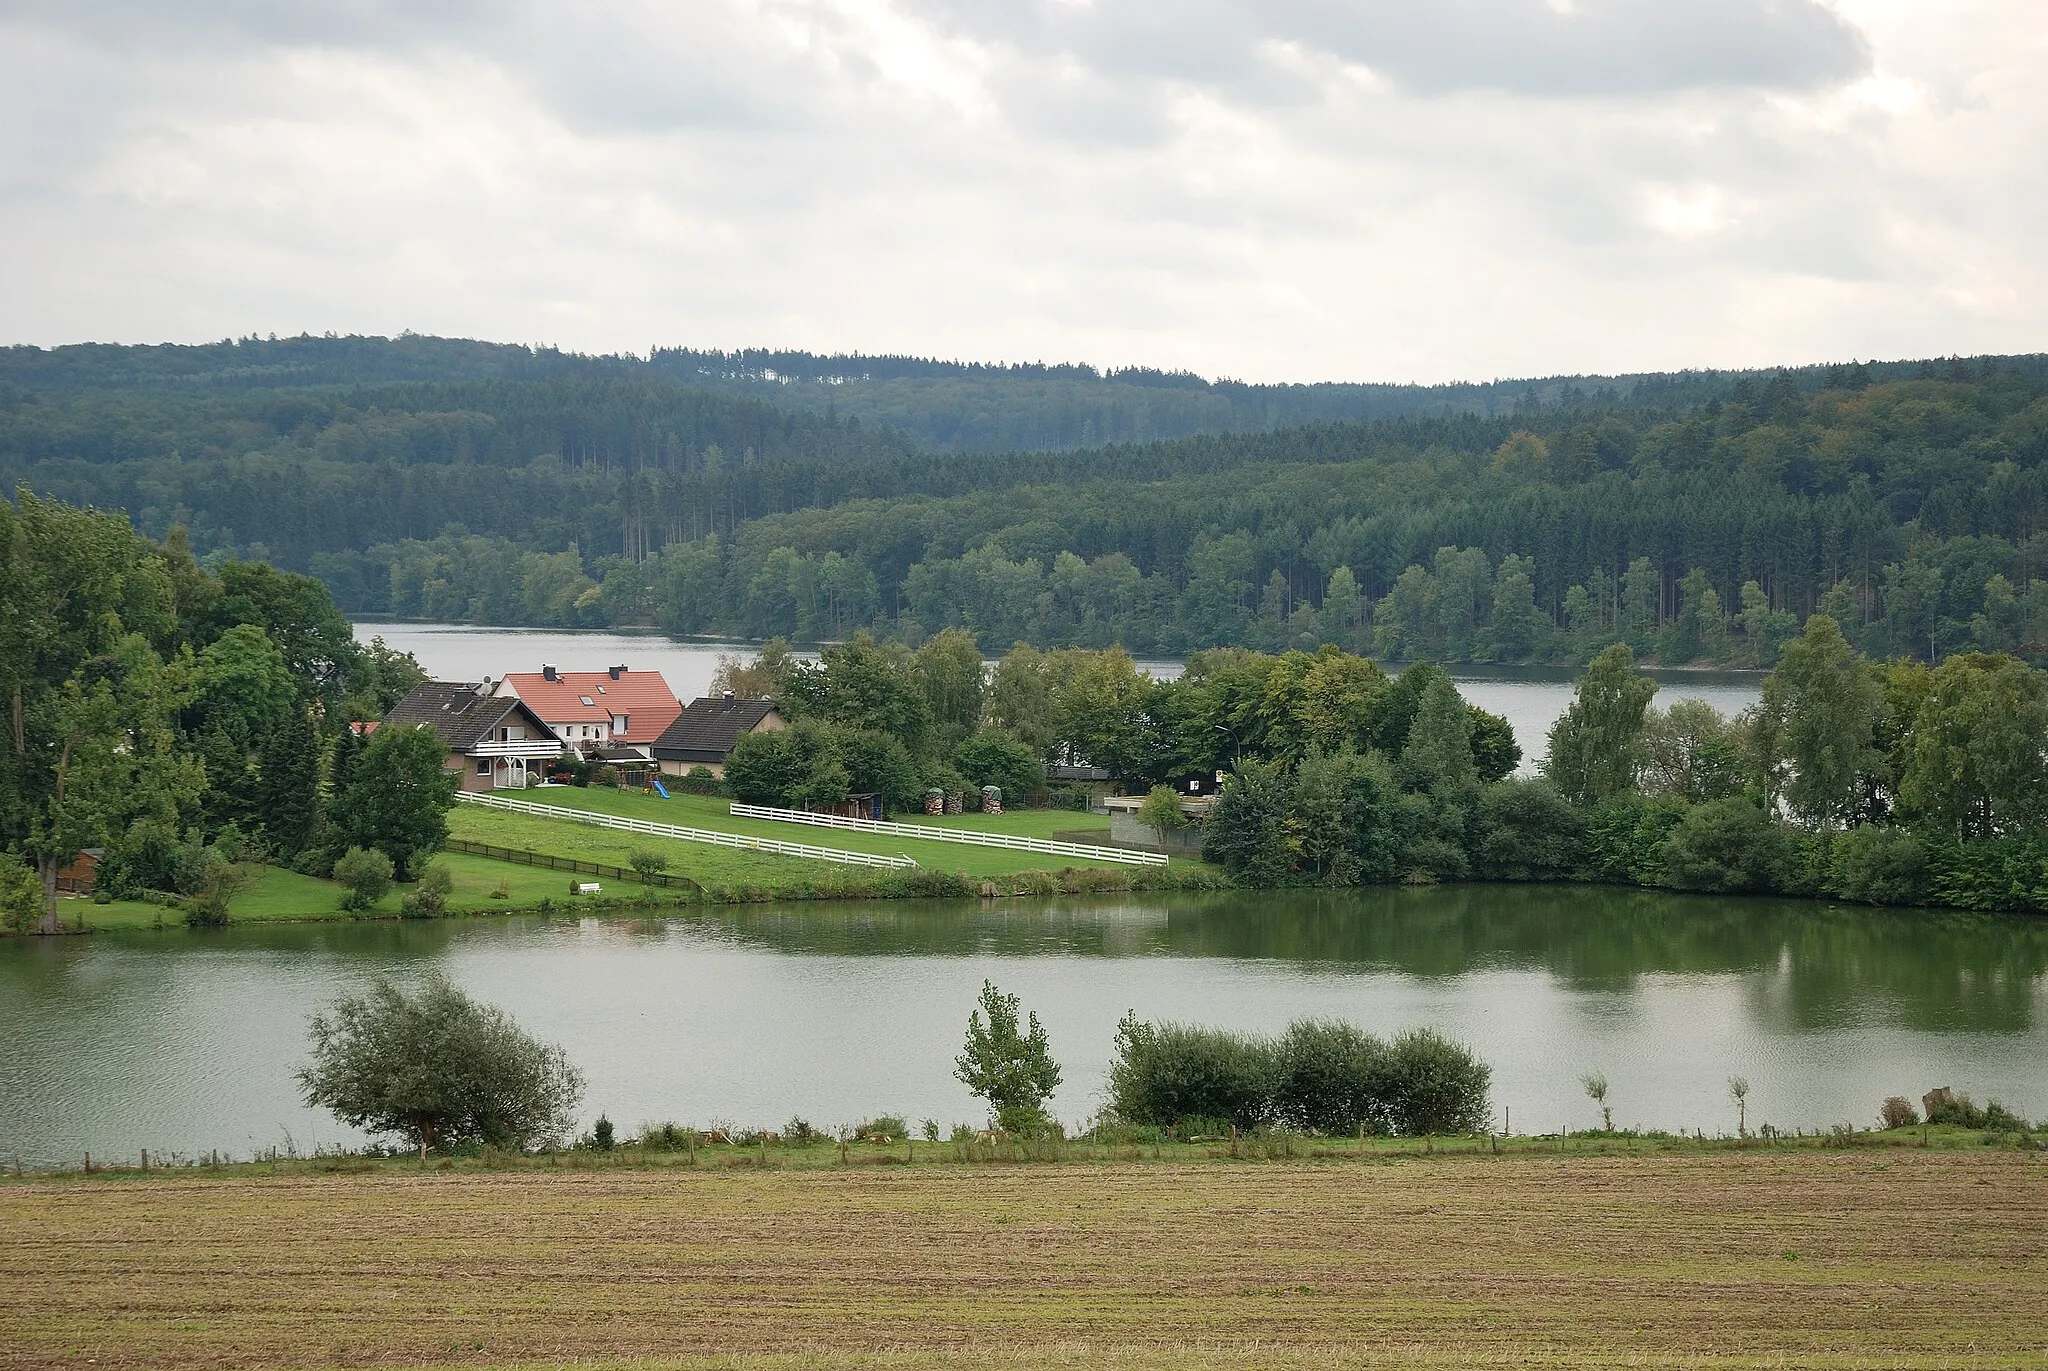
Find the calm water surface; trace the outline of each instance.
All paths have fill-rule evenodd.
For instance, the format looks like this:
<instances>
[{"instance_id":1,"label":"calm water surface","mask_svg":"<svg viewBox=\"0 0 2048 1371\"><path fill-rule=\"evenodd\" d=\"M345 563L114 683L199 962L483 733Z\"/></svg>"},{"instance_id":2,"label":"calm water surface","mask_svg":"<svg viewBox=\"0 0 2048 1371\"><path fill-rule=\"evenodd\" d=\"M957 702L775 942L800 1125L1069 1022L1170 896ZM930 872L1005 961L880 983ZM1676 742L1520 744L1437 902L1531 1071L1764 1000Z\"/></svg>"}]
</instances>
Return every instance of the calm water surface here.
<instances>
[{"instance_id":1,"label":"calm water surface","mask_svg":"<svg viewBox=\"0 0 2048 1371\"><path fill-rule=\"evenodd\" d=\"M721 656L750 656L758 645L747 643L683 643L655 634L510 629L461 625L367 622L356 625L361 642L380 635L393 648L412 652L427 671L438 679L473 680L554 664L565 670L594 670L621 663L637 669L661 671L670 687L685 701L706 694ZM1523 772L1532 774L1544 751L1549 729L1572 699L1572 671L1556 668L1463 666L1451 670L1467 700L1508 719L1525 754ZM1730 716L1758 701L1760 677L1755 672L1650 672L1661 686L1655 702L1661 708L1683 698L1703 699ZM1179 661L1141 659L1139 665L1161 680L1179 675Z\"/></svg>"},{"instance_id":2,"label":"calm water surface","mask_svg":"<svg viewBox=\"0 0 2048 1371\"><path fill-rule=\"evenodd\" d=\"M1732 1129L1726 1077L1751 1079L1750 1119L1790 1128L1872 1120L1881 1097L1946 1085L2048 1117L2048 923L1584 888L1444 887L1316 894L1169 896L990 906L930 902L754 908L653 922L494 919L423 924L314 925L0 942L0 1162L18 1153L27 1165L136 1154L340 1143L354 1136L298 1103L293 1083L310 1013L382 975L410 981L436 969L567 1049L589 1078L586 1121L602 1109L627 1128L646 1121L845 1124L886 1111L951 1123L980 1117L950 1069L976 989L990 977L1041 1013L1066 1076L1053 1105L1070 1122L1094 1114L1121 1014L1270 1031L1301 1015L1339 1015L1379 1033L1432 1024L1473 1045L1496 1069L1495 1101L1521 1133L1597 1123L1577 1079L1604 1070L1620 1124Z\"/></svg>"}]
</instances>

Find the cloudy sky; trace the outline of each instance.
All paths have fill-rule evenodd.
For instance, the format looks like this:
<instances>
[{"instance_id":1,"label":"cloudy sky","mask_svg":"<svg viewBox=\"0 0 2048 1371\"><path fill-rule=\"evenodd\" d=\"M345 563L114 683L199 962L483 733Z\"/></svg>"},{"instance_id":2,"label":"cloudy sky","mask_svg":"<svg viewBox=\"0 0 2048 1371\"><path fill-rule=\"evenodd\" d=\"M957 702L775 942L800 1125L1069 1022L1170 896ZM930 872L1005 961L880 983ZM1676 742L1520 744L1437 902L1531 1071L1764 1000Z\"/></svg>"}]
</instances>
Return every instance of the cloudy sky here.
<instances>
[{"instance_id":1,"label":"cloudy sky","mask_svg":"<svg viewBox=\"0 0 2048 1371\"><path fill-rule=\"evenodd\" d=\"M1423 380L2048 348L2048 5L2036 0L750 0L338 0L0 0L0 342L196 340L251 333L422 331L604 351L753 345L1175 366L1254 379Z\"/></svg>"}]
</instances>

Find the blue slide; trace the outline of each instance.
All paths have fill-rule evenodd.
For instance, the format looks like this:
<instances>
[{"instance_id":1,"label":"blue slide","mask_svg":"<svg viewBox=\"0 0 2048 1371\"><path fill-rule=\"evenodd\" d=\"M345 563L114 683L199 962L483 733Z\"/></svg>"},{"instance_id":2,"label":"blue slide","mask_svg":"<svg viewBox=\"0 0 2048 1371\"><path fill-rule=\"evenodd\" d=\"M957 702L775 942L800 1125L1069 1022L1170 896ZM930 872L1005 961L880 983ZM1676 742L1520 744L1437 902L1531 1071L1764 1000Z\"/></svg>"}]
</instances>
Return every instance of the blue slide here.
<instances>
[{"instance_id":1,"label":"blue slide","mask_svg":"<svg viewBox=\"0 0 2048 1371\"><path fill-rule=\"evenodd\" d=\"M653 788L664 800L671 798L669 794L659 779L654 779L650 781Z\"/></svg>"}]
</instances>

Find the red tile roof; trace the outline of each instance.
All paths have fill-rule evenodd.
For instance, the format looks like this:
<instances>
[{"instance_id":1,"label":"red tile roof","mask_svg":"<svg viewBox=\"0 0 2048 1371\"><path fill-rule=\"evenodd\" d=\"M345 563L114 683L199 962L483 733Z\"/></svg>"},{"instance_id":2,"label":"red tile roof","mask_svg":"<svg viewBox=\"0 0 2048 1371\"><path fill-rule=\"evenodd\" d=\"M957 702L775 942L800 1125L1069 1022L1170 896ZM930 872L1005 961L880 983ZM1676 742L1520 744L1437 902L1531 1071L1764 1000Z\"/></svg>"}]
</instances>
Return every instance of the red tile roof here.
<instances>
[{"instance_id":1,"label":"red tile roof","mask_svg":"<svg viewBox=\"0 0 2048 1371\"><path fill-rule=\"evenodd\" d=\"M555 681L549 681L540 673L507 673L504 684L553 728L572 723L608 723L611 715L628 715L628 731L613 736L628 744L651 745L683 709L659 672L628 670L613 679L608 671L558 672ZM583 696L593 701L587 706L581 703Z\"/></svg>"}]
</instances>

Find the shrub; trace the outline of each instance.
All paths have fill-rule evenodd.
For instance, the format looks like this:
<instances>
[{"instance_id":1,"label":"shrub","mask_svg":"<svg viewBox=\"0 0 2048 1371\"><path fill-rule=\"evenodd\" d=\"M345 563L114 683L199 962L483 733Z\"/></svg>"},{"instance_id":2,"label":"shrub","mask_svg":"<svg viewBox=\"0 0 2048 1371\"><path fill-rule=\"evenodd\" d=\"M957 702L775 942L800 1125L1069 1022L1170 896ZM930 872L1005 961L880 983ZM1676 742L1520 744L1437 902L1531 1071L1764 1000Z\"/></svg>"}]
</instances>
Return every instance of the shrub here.
<instances>
[{"instance_id":1,"label":"shrub","mask_svg":"<svg viewBox=\"0 0 2048 1371\"><path fill-rule=\"evenodd\" d=\"M600 1114L590 1133L578 1140L578 1145L589 1150L610 1152L616 1146L615 1127L606 1115Z\"/></svg>"},{"instance_id":2,"label":"shrub","mask_svg":"<svg viewBox=\"0 0 2048 1371\"><path fill-rule=\"evenodd\" d=\"M1584 861L1585 820L1547 780L1510 779L1482 788L1474 825L1473 874L1484 879L1517 881L1569 879Z\"/></svg>"},{"instance_id":3,"label":"shrub","mask_svg":"<svg viewBox=\"0 0 2048 1371\"><path fill-rule=\"evenodd\" d=\"M38 926L45 910L44 893L40 878L30 865L12 853L0 852L0 928L19 934L26 934Z\"/></svg>"},{"instance_id":4,"label":"shrub","mask_svg":"<svg viewBox=\"0 0 2048 1371\"><path fill-rule=\"evenodd\" d=\"M903 1142L909 1137L907 1122L902 1117L885 1115L855 1125L853 1131L856 1137L862 1139L879 1139L891 1142Z\"/></svg>"},{"instance_id":5,"label":"shrub","mask_svg":"<svg viewBox=\"0 0 2048 1371\"><path fill-rule=\"evenodd\" d=\"M952 766L976 791L987 785L996 785L1004 797L1021 804L1025 797L1041 790L1044 785L1044 771L1038 757L1029 746L998 730L985 728L962 741L952 754Z\"/></svg>"},{"instance_id":6,"label":"shrub","mask_svg":"<svg viewBox=\"0 0 2048 1371\"><path fill-rule=\"evenodd\" d=\"M1279 1066L1277 1048L1268 1040L1178 1024L1147 1025L1128 1015L1118 1027L1116 1060L1112 1065L1109 1084L1113 1111L1126 1122L1172 1128L1186 1120L1215 1120L1249 1130L1271 1119Z\"/></svg>"},{"instance_id":7,"label":"shrub","mask_svg":"<svg viewBox=\"0 0 2048 1371\"><path fill-rule=\"evenodd\" d=\"M351 912L370 909L389 892L392 884L394 865L391 859L381 851L352 846L333 866L333 878L346 888L340 907Z\"/></svg>"},{"instance_id":8,"label":"shrub","mask_svg":"<svg viewBox=\"0 0 2048 1371\"><path fill-rule=\"evenodd\" d=\"M1347 1134L1361 1125L1374 1134L1386 1131L1388 1122L1381 1102L1387 1085L1388 1049L1383 1042L1344 1022L1329 1020L1301 1020L1291 1025L1278 1044L1274 1093L1277 1119L1293 1129L1332 1135Z\"/></svg>"},{"instance_id":9,"label":"shrub","mask_svg":"<svg viewBox=\"0 0 2048 1371\"><path fill-rule=\"evenodd\" d=\"M1844 899L1878 905L1912 905L1924 902L1930 892L1930 874L1927 850L1913 834L1903 829L1863 825L1836 836L1829 853L1828 890Z\"/></svg>"},{"instance_id":10,"label":"shrub","mask_svg":"<svg viewBox=\"0 0 2048 1371\"><path fill-rule=\"evenodd\" d=\"M1883 1128L1892 1129L1911 1126L1919 1122L1919 1116L1906 1097L1894 1096L1884 1100L1879 1113Z\"/></svg>"},{"instance_id":11,"label":"shrub","mask_svg":"<svg viewBox=\"0 0 2048 1371\"><path fill-rule=\"evenodd\" d=\"M447 898L453 887L453 875L444 865L433 863L421 869L414 890L402 901L401 914L407 918L435 918L444 916L447 911Z\"/></svg>"},{"instance_id":12,"label":"shrub","mask_svg":"<svg viewBox=\"0 0 2048 1371\"><path fill-rule=\"evenodd\" d=\"M1387 1056L1385 1102L1390 1132L1409 1136L1478 1133L1490 1127L1490 1067L1460 1045L1428 1028L1402 1032L1393 1039Z\"/></svg>"},{"instance_id":13,"label":"shrub","mask_svg":"<svg viewBox=\"0 0 2048 1371\"><path fill-rule=\"evenodd\" d=\"M476 1003L444 979L435 977L412 996L381 980L365 996L345 998L311 1022L311 1063L297 1074L307 1104L329 1110L344 1122L374 1133L400 1133L424 1149L475 1143L524 1149L554 1142L567 1132L583 1081L560 1048L539 1043L499 1009Z\"/></svg>"},{"instance_id":14,"label":"shrub","mask_svg":"<svg viewBox=\"0 0 2048 1371\"><path fill-rule=\"evenodd\" d=\"M229 921L229 907L232 899L250 885L251 875L248 868L218 860L210 869L204 886L186 900L184 909L186 925L197 928L225 926Z\"/></svg>"},{"instance_id":15,"label":"shrub","mask_svg":"<svg viewBox=\"0 0 2048 1371\"><path fill-rule=\"evenodd\" d=\"M1788 858L1781 828L1760 806L1740 798L1713 801L1690 808L1664 842L1664 882L1677 889L1727 893L1768 891L1779 887Z\"/></svg>"},{"instance_id":16,"label":"shrub","mask_svg":"<svg viewBox=\"0 0 2048 1371\"><path fill-rule=\"evenodd\" d=\"M784 1126L783 1135L784 1140L793 1145L804 1145L816 1141L822 1136L816 1128L801 1116L795 1116Z\"/></svg>"},{"instance_id":17,"label":"shrub","mask_svg":"<svg viewBox=\"0 0 2048 1371\"><path fill-rule=\"evenodd\" d=\"M628 855L628 865L638 874L645 885L653 886L654 877L666 871L670 863L667 854L657 850L647 849L632 849Z\"/></svg>"}]
</instances>

